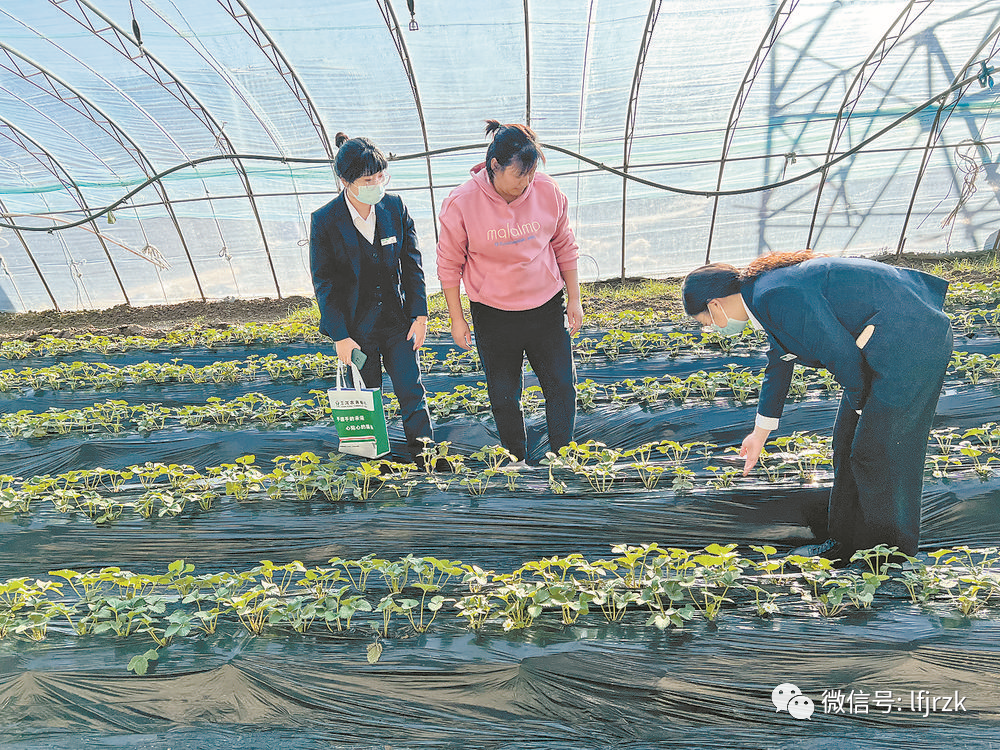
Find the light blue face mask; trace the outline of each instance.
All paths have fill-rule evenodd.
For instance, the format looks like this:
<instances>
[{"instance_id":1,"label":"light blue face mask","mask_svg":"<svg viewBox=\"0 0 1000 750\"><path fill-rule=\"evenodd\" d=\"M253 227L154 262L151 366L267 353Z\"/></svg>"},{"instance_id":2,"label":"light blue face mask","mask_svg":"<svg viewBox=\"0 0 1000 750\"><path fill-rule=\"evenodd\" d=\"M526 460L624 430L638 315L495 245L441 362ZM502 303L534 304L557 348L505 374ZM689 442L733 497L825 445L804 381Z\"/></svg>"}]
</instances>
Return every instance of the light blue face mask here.
<instances>
[{"instance_id":1,"label":"light blue face mask","mask_svg":"<svg viewBox=\"0 0 1000 750\"><path fill-rule=\"evenodd\" d=\"M709 311L712 318L711 327L715 332L725 336L732 336L739 335L749 324L749 320L745 321L735 320L730 318L726 314L726 323L721 326L717 325L714 321L714 315L709 307Z\"/></svg>"},{"instance_id":2,"label":"light blue face mask","mask_svg":"<svg viewBox=\"0 0 1000 750\"><path fill-rule=\"evenodd\" d=\"M353 195L361 202L370 205L375 205L385 196L385 187L384 182L376 185L364 185L358 186L357 193Z\"/></svg>"}]
</instances>

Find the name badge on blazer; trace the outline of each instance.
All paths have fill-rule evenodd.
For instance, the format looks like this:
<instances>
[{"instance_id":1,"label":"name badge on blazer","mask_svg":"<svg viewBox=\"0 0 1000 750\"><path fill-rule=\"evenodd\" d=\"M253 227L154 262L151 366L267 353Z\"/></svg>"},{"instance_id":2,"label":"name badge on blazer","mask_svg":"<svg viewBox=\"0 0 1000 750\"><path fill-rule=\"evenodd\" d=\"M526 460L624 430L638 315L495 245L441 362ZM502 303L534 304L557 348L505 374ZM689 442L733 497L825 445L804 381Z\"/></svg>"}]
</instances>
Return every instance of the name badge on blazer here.
<instances>
[{"instance_id":1,"label":"name badge on blazer","mask_svg":"<svg viewBox=\"0 0 1000 750\"><path fill-rule=\"evenodd\" d=\"M787 354L781 355L780 359L784 361L791 361L797 359L797 355L790 353L785 353Z\"/></svg>"},{"instance_id":2,"label":"name badge on blazer","mask_svg":"<svg viewBox=\"0 0 1000 750\"><path fill-rule=\"evenodd\" d=\"M394 244L397 240L396 236L386 237L381 239L381 245L384 246Z\"/></svg>"}]
</instances>

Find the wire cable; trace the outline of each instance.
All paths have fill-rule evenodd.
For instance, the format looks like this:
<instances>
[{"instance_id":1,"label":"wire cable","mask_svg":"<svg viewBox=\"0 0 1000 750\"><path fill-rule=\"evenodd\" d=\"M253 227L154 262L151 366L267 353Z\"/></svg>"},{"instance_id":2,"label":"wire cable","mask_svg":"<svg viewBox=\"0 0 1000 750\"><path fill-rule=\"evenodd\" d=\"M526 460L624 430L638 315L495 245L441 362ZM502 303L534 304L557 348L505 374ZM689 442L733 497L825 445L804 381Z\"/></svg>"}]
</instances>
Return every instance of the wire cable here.
<instances>
[{"instance_id":1,"label":"wire cable","mask_svg":"<svg viewBox=\"0 0 1000 750\"><path fill-rule=\"evenodd\" d=\"M636 176L557 145L541 143L542 147L564 154L609 173L639 184L677 194L705 197L745 195L775 189L809 178L862 151L871 143L955 91L979 80L979 76L974 74L957 82L923 102L848 150L801 174L774 182L745 188L722 190L695 190L657 182ZM76 221L50 227L24 226L0 220L0 227L26 232L50 232L66 230L90 222L109 213L152 184L176 172L202 164L221 160L240 161L267 161L284 163L329 165L333 159L264 155L220 154L196 158L173 166L148 178L113 203ZM407 161L484 148L481 142L402 155L389 154L389 161Z\"/></svg>"}]
</instances>

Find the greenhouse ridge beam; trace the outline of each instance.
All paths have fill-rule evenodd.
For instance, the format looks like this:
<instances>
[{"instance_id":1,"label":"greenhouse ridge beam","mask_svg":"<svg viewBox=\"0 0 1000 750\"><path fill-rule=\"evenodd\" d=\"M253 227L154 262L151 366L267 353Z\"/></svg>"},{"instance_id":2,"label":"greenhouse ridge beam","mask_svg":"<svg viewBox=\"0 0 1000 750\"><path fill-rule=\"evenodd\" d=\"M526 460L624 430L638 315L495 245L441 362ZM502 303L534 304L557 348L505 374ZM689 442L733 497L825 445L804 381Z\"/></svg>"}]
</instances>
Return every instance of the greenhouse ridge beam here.
<instances>
[{"instance_id":1,"label":"greenhouse ridge beam","mask_svg":"<svg viewBox=\"0 0 1000 750\"><path fill-rule=\"evenodd\" d=\"M725 132L720 159L716 190L721 190L724 172L728 156L735 134L737 124L749 97L750 91L769 55L796 6L800 0L783 0L772 17L771 21L749 65L733 102ZM717 194L713 199L713 205L708 234L705 259L707 265L710 261L712 241L716 222L720 198Z\"/></svg>"},{"instance_id":2,"label":"greenhouse ridge beam","mask_svg":"<svg viewBox=\"0 0 1000 750\"><path fill-rule=\"evenodd\" d=\"M657 182L633 175L556 144L540 142L540 146L566 155L627 181L633 181L643 185L675 194L705 197L717 195L731 196L758 193L790 185L821 173L824 168L832 166L858 153L896 127L915 116L959 88L977 80L977 76L973 75L932 96L858 144L821 165L793 177L745 188L725 190L695 190ZM151 177L93 215L60 227L35 227L11 224L0 220L0 228L51 232L60 229L68 229L95 219L124 204L151 184L182 169L195 167L199 164L223 160L231 162L233 155L219 154L189 160L166 169ZM475 143L402 155L389 154L389 162L430 157L461 151L480 150L481 144ZM329 159L283 157L272 155L240 154L239 159L278 162L283 164L294 163L328 165ZM923 150L922 146L907 148L892 148L877 151L888 152ZM209 200L205 198L179 200L185 202ZM717 163L714 159L709 162L702 160L687 163ZM265 193L265 195L291 195L286 193ZM327 191L318 191L316 195L328 195ZM994 139L987 139L982 143L995 143ZM772 154L753 158L772 158Z\"/></svg>"},{"instance_id":3,"label":"greenhouse ridge beam","mask_svg":"<svg viewBox=\"0 0 1000 750\"><path fill-rule=\"evenodd\" d=\"M0 123L6 125L12 135L4 134L27 153L31 155L38 163L66 188L66 191L87 215L92 211L81 189L59 160L39 143L0 114ZM131 304L128 294L96 220L92 222L94 232L110 266L126 304Z\"/></svg>"},{"instance_id":4,"label":"greenhouse ridge beam","mask_svg":"<svg viewBox=\"0 0 1000 750\"><path fill-rule=\"evenodd\" d=\"M896 252L897 256L902 254L906 239L906 233L915 203L918 191L941 132L953 113L973 82L969 82L957 91L952 101L942 100L935 114L934 120L929 130L927 141L900 232ZM958 82L968 75L971 69L981 60L988 64L1000 50L1000 25L992 33L987 36L970 57L953 80L953 84ZM988 46L990 50L984 59L981 56Z\"/></svg>"},{"instance_id":5,"label":"greenhouse ridge beam","mask_svg":"<svg viewBox=\"0 0 1000 750\"><path fill-rule=\"evenodd\" d=\"M12 72L16 72L42 92L53 97L96 125L119 145L139 167L147 179L156 174L156 169L140 145L112 118L97 105L71 85L49 70L0 41L0 48L14 67ZM170 217L186 255L200 295L205 299L197 273L177 218L165 187L157 180L154 188ZM29 65L34 69L34 73L22 71L22 63ZM43 87L36 79L41 76L48 85ZM71 98L64 96L61 90L68 92ZM1 62L0 67L6 67Z\"/></svg>"},{"instance_id":6,"label":"greenhouse ridge beam","mask_svg":"<svg viewBox=\"0 0 1000 750\"><path fill-rule=\"evenodd\" d=\"M906 31L910 28L934 0L909 0L906 6L893 22L866 58L845 94L835 120L826 154L826 161L829 161L835 152L846 129L848 122L862 95L883 61L890 53ZM812 248L814 234L823 192L829 169L823 168L816 191L816 198L805 247Z\"/></svg>"},{"instance_id":7,"label":"greenhouse ridge beam","mask_svg":"<svg viewBox=\"0 0 1000 750\"><path fill-rule=\"evenodd\" d=\"M629 168L630 154L636 125L639 91L649 45L662 4L662 0L651 0L638 54L631 87L626 117L623 152L623 163L622 172L627 173ZM622 189L621 259L621 278L623 282L626 277L626 238L627 196L628 180L623 180Z\"/></svg>"},{"instance_id":8,"label":"greenhouse ridge beam","mask_svg":"<svg viewBox=\"0 0 1000 750\"><path fill-rule=\"evenodd\" d=\"M425 151L430 151L425 118L415 74L402 31L390 0L376 0L379 6L395 45L409 83L418 117ZM434 189L433 175L430 156L425 159L426 163L432 218L436 244L438 240L438 227Z\"/></svg>"},{"instance_id":9,"label":"greenhouse ridge beam","mask_svg":"<svg viewBox=\"0 0 1000 750\"><path fill-rule=\"evenodd\" d=\"M50 0L50 2L121 54L182 104L212 135L219 151L230 158L247 193L247 197L256 222L278 298L283 298L263 224L250 181L244 165L237 155L237 151L222 126L191 90L158 59L129 33L120 27L86 0ZM86 10L92 12L107 25L98 29L87 15ZM73 1L83 17L79 19L63 6Z\"/></svg>"}]
</instances>

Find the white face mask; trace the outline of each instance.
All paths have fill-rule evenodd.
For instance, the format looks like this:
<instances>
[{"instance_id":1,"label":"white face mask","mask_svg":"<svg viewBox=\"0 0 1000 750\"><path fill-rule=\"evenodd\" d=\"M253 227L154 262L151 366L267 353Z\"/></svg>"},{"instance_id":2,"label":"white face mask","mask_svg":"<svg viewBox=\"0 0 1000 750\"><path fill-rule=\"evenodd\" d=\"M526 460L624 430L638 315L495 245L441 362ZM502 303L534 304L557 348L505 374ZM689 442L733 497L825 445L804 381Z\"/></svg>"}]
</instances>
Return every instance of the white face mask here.
<instances>
[{"instance_id":1,"label":"white face mask","mask_svg":"<svg viewBox=\"0 0 1000 750\"><path fill-rule=\"evenodd\" d=\"M364 204L373 205L377 204L385 195L385 186L383 182L376 185L366 185L358 186L356 193L350 194Z\"/></svg>"}]
</instances>

